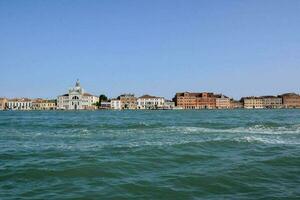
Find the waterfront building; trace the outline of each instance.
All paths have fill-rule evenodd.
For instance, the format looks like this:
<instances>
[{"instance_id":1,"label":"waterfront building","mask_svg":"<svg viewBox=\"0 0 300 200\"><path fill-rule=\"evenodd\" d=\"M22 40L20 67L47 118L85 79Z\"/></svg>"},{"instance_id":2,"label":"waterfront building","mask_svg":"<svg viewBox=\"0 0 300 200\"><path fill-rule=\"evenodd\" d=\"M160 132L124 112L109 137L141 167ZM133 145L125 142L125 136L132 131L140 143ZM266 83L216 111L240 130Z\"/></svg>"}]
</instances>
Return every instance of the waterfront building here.
<instances>
[{"instance_id":1,"label":"waterfront building","mask_svg":"<svg viewBox=\"0 0 300 200\"><path fill-rule=\"evenodd\" d=\"M175 102L174 102L170 100L165 100L164 104L163 109L167 110L171 110L175 109Z\"/></svg>"},{"instance_id":2,"label":"waterfront building","mask_svg":"<svg viewBox=\"0 0 300 200\"><path fill-rule=\"evenodd\" d=\"M55 110L57 107L56 102L57 101L53 100L39 99L41 98L37 99L34 99L32 102L32 110Z\"/></svg>"},{"instance_id":3,"label":"waterfront building","mask_svg":"<svg viewBox=\"0 0 300 200\"><path fill-rule=\"evenodd\" d=\"M197 102L198 108L203 109L215 109L216 107L216 98L213 93L209 93L205 92L204 93L200 93L200 95L197 99Z\"/></svg>"},{"instance_id":4,"label":"waterfront building","mask_svg":"<svg viewBox=\"0 0 300 200\"><path fill-rule=\"evenodd\" d=\"M246 97L242 98L242 99L244 106L244 108L249 109L260 109L264 108L264 106L263 99L259 97Z\"/></svg>"},{"instance_id":5,"label":"waterfront building","mask_svg":"<svg viewBox=\"0 0 300 200\"><path fill-rule=\"evenodd\" d=\"M85 93L84 89L81 86L78 80L77 81L74 88L69 89L68 93L57 97L57 105L58 109L75 110L89 110L96 109L96 104L99 100L100 99L96 96L88 93Z\"/></svg>"},{"instance_id":6,"label":"waterfront building","mask_svg":"<svg viewBox=\"0 0 300 200\"><path fill-rule=\"evenodd\" d=\"M7 109L12 110L31 110L32 108L32 100L27 98L15 98L13 99L8 99L6 105Z\"/></svg>"},{"instance_id":7,"label":"waterfront building","mask_svg":"<svg viewBox=\"0 0 300 200\"><path fill-rule=\"evenodd\" d=\"M263 107L266 108L282 108L283 106L282 102L282 98L274 96L263 96L261 97L263 100Z\"/></svg>"},{"instance_id":8,"label":"waterfront building","mask_svg":"<svg viewBox=\"0 0 300 200\"><path fill-rule=\"evenodd\" d=\"M293 93L288 93L284 94L280 95L280 96L282 99L283 107L286 108L300 108L300 95Z\"/></svg>"},{"instance_id":9,"label":"waterfront building","mask_svg":"<svg viewBox=\"0 0 300 200\"><path fill-rule=\"evenodd\" d=\"M121 100L119 99L111 99L111 100L110 104L111 102L110 106L111 104L111 109L117 110L121 110L122 108L121 104Z\"/></svg>"},{"instance_id":10,"label":"waterfront building","mask_svg":"<svg viewBox=\"0 0 300 200\"><path fill-rule=\"evenodd\" d=\"M212 93L202 92L204 93L193 93L185 92L183 93L176 93L175 98L175 105L184 109L212 109L216 108L216 98L214 94Z\"/></svg>"},{"instance_id":11,"label":"waterfront building","mask_svg":"<svg viewBox=\"0 0 300 200\"><path fill-rule=\"evenodd\" d=\"M230 103L230 98L227 97L223 95L216 95L216 108L219 109L229 109L231 108Z\"/></svg>"},{"instance_id":12,"label":"waterfront building","mask_svg":"<svg viewBox=\"0 0 300 200\"><path fill-rule=\"evenodd\" d=\"M176 93L174 100L176 106L185 109L196 109L197 107L197 96L201 93L195 93L186 92L182 93Z\"/></svg>"},{"instance_id":13,"label":"waterfront building","mask_svg":"<svg viewBox=\"0 0 300 200\"><path fill-rule=\"evenodd\" d=\"M5 110L6 108L7 99L5 98L0 98L0 110Z\"/></svg>"},{"instance_id":14,"label":"waterfront building","mask_svg":"<svg viewBox=\"0 0 300 200\"><path fill-rule=\"evenodd\" d=\"M111 102L107 101L101 101L100 104L100 109L111 109Z\"/></svg>"},{"instance_id":15,"label":"waterfront building","mask_svg":"<svg viewBox=\"0 0 300 200\"><path fill-rule=\"evenodd\" d=\"M121 103L121 108L124 109L136 109L137 107L137 98L133 95L135 94L121 94L123 95L119 95L121 96L117 98L120 99Z\"/></svg>"},{"instance_id":16,"label":"waterfront building","mask_svg":"<svg viewBox=\"0 0 300 200\"><path fill-rule=\"evenodd\" d=\"M165 101L163 97L159 97L148 95L143 95L137 99L137 109L162 109L164 105Z\"/></svg>"},{"instance_id":17,"label":"waterfront building","mask_svg":"<svg viewBox=\"0 0 300 200\"><path fill-rule=\"evenodd\" d=\"M243 102L234 100L235 99L231 99L230 102L230 108L233 109L240 109L244 107Z\"/></svg>"}]
</instances>

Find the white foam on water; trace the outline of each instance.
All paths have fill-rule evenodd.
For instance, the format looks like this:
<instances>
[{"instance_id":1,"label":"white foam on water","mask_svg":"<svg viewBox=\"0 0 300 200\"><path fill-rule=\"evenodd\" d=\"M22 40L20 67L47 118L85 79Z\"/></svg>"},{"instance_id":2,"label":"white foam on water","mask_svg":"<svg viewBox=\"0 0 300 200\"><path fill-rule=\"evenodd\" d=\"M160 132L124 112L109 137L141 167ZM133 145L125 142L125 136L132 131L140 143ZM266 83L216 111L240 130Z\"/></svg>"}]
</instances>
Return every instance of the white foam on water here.
<instances>
[{"instance_id":1,"label":"white foam on water","mask_svg":"<svg viewBox=\"0 0 300 200\"><path fill-rule=\"evenodd\" d=\"M247 136L243 137L234 139L238 142L244 142L255 143L255 142L267 144L277 144L292 145L296 145L300 144L300 141L282 138L267 137L251 136Z\"/></svg>"},{"instance_id":2,"label":"white foam on water","mask_svg":"<svg viewBox=\"0 0 300 200\"><path fill-rule=\"evenodd\" d=\"M253 125L255 126L247 127L242 127L226 129L205 128L201 127L168 127L167 129L175 131L179 131L182 133L188 133L186 134L193 133L248 133L267 134L300 134L300 126L284 127L267 127L263 125Z\"/></svg>"}]
</instances>

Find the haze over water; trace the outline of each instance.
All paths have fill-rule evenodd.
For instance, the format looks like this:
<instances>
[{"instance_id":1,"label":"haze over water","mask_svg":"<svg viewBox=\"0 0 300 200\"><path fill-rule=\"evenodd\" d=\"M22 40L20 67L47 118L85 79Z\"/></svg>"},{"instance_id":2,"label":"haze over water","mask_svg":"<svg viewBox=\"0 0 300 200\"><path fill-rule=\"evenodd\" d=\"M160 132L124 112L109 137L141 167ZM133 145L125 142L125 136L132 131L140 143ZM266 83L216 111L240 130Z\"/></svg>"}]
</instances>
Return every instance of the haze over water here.
<instances>
[{"instance_id":1,"label":"haze over water","mask_svg":"<svg viewBox=\"0 0 300 200\"><path fill-rule=\"evenodd\" d=\"M65 112L56 111L46 112L0 112L0 199L6 200L11 199L296 199L300 197L300 110L242 110L220 111L216 110L184 111L99 111Z\"/></svg>"}]
</instances>

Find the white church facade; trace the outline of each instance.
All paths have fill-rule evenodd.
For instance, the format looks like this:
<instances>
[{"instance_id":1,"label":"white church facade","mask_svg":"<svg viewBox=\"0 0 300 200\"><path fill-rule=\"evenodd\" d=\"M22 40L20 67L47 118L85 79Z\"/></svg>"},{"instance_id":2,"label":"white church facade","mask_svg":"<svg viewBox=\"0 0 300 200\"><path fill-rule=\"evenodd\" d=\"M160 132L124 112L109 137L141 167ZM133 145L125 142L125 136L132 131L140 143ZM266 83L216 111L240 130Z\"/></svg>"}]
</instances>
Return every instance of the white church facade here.
<instances>
[{"instance_id":1,"label":"white church facade","mask_svg":"<svg viewBox=\"0 0 300 200\"><path fill-rule=\"evenodd\" d=\"M98 97L85 92L83 88L80 85L79 81L77 80L75 87L69 89L68 93L57 97L57 105L58 109L69 110L87 110L96 109L95 102L96 104L99 100L99 98Z\"/></svg>"}]
</instances>

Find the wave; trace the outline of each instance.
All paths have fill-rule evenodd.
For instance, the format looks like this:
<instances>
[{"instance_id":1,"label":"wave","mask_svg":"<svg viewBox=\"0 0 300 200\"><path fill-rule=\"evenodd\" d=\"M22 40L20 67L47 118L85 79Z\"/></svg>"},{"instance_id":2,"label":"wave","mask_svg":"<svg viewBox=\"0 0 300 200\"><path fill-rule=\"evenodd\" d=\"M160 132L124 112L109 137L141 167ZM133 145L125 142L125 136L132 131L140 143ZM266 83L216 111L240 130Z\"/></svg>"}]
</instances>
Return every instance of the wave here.
<instances>
[{"instance_id":1,"label":"wave","mask_svg":"<svg viewBox=\"0 0 300 200\"><path fill-rule=\"evenodd\" d=\"M300 144L300 140L296 140L280 138L261 137L258 136L246 136L244 137L233 139L238 142L256 143L270 144L291 145L298 145Z\"/></svg>"},{"instance_id":2,"label":"wave","mask_svg":"<svg viewBox=\"0 0 300 200\"><path fill-rule=\"evenodd\" d=\"M255 126L246 127L226 128L221 129L215 128L192 127L188 127L182 126L183 127L178 126L168 127L167 129L179 131L183 133L246 133L267 134L300 134L300 125L293 125L289 127L283 127L285 126L279 127L271 127L263 125L253 125Z\"/></svg>"}]
</instances>

